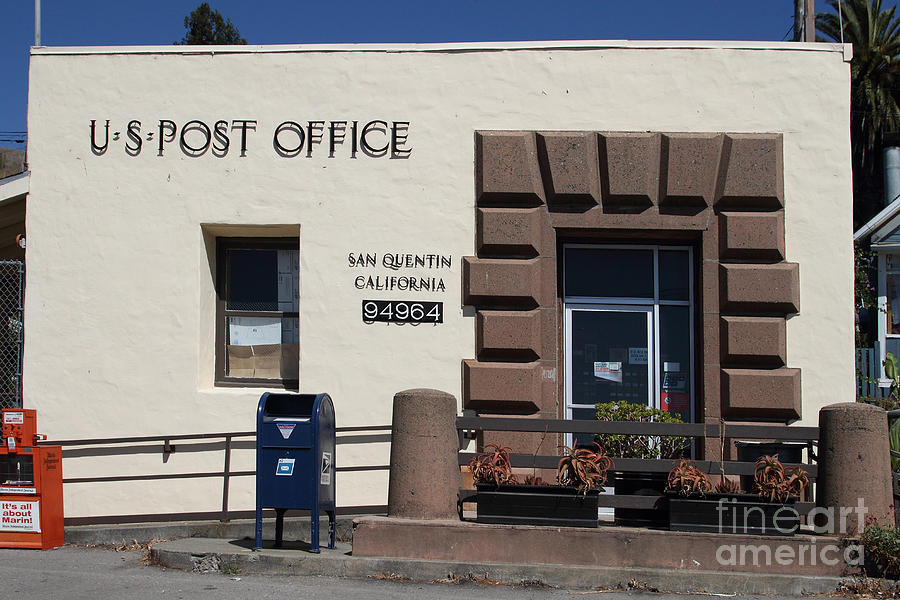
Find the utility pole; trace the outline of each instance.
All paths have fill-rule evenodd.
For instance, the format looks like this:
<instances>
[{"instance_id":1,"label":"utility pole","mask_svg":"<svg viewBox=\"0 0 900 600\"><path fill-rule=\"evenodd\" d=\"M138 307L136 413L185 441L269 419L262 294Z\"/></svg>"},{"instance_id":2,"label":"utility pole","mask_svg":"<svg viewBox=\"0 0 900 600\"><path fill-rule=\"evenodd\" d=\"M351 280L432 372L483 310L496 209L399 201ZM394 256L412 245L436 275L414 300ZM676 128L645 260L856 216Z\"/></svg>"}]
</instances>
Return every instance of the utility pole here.
<instances>
[{"instance_id":1,"label":"utility pole","mask_svg":"<svg viewBox=\"0 0 900 600\"><path fill-rule=\"evenodd\" d=\"M814 0L794 0L794 32L793 41L816 42Z\"/></svg>"},{"instance_id":2,"label":"utility pole","mask_svg":"<svg viewBox=\"0 0 900 600\"><path fill-rule=\"evenodd\" d=\"M41 46L41 4L40 0L34 0L34 46Z\"/></svg>"}]
</instances>

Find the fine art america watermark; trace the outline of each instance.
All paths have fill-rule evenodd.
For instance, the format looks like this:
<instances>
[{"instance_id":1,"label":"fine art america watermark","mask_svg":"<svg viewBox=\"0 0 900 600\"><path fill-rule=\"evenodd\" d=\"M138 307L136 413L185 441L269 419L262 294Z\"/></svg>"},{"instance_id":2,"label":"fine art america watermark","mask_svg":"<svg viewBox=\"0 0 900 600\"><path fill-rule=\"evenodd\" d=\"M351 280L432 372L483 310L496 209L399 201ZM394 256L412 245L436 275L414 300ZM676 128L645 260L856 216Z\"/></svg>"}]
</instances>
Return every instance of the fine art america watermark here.
<instances>
[{"instance_id":1,"label":"fine art america watermark","mask_svg":"<svg viewBox=\"0 0 900 600\"><path fill-rule=\"evenodd\" d=\"M792 566L813 566L817 565L836 566L842 561L848 566L861 567L864 563L864 547L857 543L817 543L816 538L810 537L809 543L775 544L769 542L754 544L722 544L716 550L716 561L723 566ZM799 518L797 510L788 505L782 506L769 515L758 505L740 503L734 499L723 498L718 501L718 532L779 535L795 533ZM868 510L860 497L855 507L816 507L808 514L807 522L811 524L813 533L846 536L851 528L860 534L864 529Z\"/></svg>"}]
</instances>

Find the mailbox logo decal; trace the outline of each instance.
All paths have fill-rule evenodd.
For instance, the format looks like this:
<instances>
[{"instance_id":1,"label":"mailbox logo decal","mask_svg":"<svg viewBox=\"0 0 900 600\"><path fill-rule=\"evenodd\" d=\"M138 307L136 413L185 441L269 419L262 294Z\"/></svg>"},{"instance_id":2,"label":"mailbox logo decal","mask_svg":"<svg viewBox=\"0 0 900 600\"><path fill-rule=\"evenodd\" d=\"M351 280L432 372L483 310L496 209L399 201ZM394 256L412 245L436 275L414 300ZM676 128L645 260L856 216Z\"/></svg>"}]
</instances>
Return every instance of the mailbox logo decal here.
<instances>
[{"instance_id":1,"label":"mailbox logo decal","mask_svg":"<svg viewBox=\"0 0 900 600\"><path fill-rule=\"evenodd\" d=\"M295 427L295 424L285 424L277 424L277 427L284 439L288 439L291 435Z\"/></svg>"},{"instance_id":2,"label":"mailbox logo decal","mask_svg":"<svg viewBox=\"0 0 900 600\"><path fill-rule=\"evenodd\" d=\"M320 484L323 485L331 485L332 456L331 453L327 452L322 452L322 458Z\"/></svg>"},{"instance_id":3,"label":"mailbox logo decal","mask_svg":"<svg viewBox=\"0 0 900 600\"><path fill-rule=\"evenodd\" d=\"M276 472L276 476L292 476L294 468L295 458L280 458L277 463Z\"/></svg>"}]
</instances>

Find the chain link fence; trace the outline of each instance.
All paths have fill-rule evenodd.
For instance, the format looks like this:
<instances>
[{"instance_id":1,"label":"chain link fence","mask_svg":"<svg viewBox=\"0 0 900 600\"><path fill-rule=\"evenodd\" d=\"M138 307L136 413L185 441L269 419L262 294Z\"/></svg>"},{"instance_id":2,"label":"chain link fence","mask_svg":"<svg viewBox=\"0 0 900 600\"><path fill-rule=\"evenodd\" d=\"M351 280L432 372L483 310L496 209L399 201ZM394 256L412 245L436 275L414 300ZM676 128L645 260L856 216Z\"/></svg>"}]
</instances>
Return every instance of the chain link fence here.
<instances>
[{"instance_id":1,"label":"chain link fence","mask_svg":"<svg viewBox=\"0 0 900 600\"><path fill-rule=\"evenodd\" d=\"M22 408L22 354L24 331L24 281L25 270L24 263L20 261L0 261L0 408Z\"/></svg>"}]
</instances>

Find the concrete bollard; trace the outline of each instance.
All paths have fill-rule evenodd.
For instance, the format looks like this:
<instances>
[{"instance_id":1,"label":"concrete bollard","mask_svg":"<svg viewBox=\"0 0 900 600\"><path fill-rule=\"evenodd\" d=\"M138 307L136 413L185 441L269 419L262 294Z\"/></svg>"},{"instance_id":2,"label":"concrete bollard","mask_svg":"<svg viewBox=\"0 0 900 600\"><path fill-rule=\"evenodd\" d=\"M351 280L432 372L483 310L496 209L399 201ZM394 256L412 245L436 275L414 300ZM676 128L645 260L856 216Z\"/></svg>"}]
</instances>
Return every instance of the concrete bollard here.
<instances>
[{"instance_id":1,"label":"concrete bollard","mask_svg":"<svg viewBox=\"0 0 900 600\"><path fill-rule=\"evenodd\" d=\"M819 415L818 478L816 484L816 524L821 528L829 518L835 534L855 535L861 532L860 521L864 519L861 506L882 525L892 525L894 521L893 498L889 453L887 414L881 407L860 403L850 402L830 405L822 408Z\"/></svg>"},{"instance_id":2,"label":"concrete bollard","mask_svg":"<svg viewBox=\"0 0 900 600\"><path fill-rule=\"evenodd\" d=\"M412 389L396 393L393 400L392 434L388 502L388 516L427 519L457 519L457 495L461 483L460 470L457 462L458 442L455 425L457 402L452 394L430 389Z\"/></svg>"}]
</instances>

